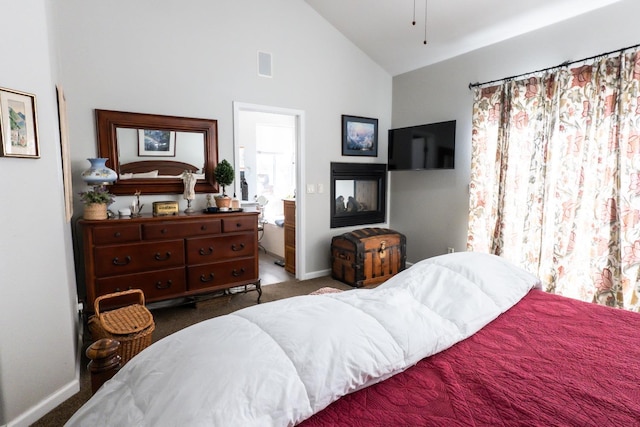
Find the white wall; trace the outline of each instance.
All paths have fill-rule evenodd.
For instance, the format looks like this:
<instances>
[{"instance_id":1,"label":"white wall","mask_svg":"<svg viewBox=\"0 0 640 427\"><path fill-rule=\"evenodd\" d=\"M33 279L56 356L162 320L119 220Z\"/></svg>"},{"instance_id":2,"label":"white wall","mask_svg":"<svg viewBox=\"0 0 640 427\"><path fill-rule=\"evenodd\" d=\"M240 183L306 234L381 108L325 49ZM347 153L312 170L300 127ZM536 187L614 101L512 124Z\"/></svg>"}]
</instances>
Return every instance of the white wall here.
<instances>
[{"instance_id":1,"label":"white wall","mask_svg":"<svg viewBox=\"0 0 640 427\"><path fill-rule=\"evenodd\" d=\"M456 119L457 123L455 170L390 172L391 227L407 235L407 256L411 262L446 252L447 247L453 247L458 251L466 250L468 211L468 185L470 177L472 92L468 88L469 82L484 82L557 65L567 60L577 60L639 43L637 18L640 14L640 3L636 0L624 0L618 3L560 24L549 26L533 33L454 58L448 61L397 76L393 80L393 105L392 128Z\"/></svg>"},{"instance_id":2,"label":"white wall","mask_svg":"<svg viewBox=\"0 0 640 427\"><path fill-rule=\"evenodd\" d=\"M218 119L219 129L219 158L233 159L233 101L301 110L305 112L305 181L329 188L330 161L346 161L341 156L341 113L378 118L381 130L390 128L392 78L340 34L304 2L296 0L191 0L187 2L175 0L114 0L98 2L67 0L56 4L63 81L67 94L74 177L89 165L85 159L97 155L93 113L94 108ZM331 236L345 231L329 229L329 190L323 193L306 195L302 226L306 269L300 277L304 278L328 271ZM273 60L273 79L257 76L257 50L271 53ZM386 132L382 131L378 159L367 158L353 161L386 161ZM130 204L131 197L120 196L113 209ZM194 204L196 208L205 207L205 195L199 195ZM153 199L143 196L142 201L148 207ZM82 185L76 177L74 184L81 189ZM177 194L175 200L185 203ZM81 210L76 197L76 210Z\"/></svg>"},{"instance_id":3,"label":"white wall","mask_svg":"<svg viewBox=\"0 0 640 427\"><path fill-rule=\"evenodd\" d=\"M70 226L65 219L61 161L55 86L56 62L49 52L55 47L48 34L50 14L47 0L0 1L0 9L4 18L0 30L3 52L0 56L0 86L36 95L40 153L40 159L0 158L1 201L0 214L0 425L29 425L79 390L75 362L76 358L75 305L76 296Z\"/></svg>"}]
</instances>

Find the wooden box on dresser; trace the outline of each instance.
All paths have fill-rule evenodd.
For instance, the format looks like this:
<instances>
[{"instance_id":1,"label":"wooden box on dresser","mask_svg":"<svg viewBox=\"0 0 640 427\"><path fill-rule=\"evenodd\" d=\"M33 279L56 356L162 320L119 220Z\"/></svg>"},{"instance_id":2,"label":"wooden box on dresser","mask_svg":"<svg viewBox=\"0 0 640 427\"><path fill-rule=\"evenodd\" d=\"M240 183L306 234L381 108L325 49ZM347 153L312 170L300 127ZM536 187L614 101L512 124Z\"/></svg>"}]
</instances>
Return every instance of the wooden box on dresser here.
<instances>
[{"instance_id":1,"label":"wooden box on dresser","mask_svg":"<svg viewBox=\"0 0 640 427\"><path fill-rule=\"evenodd\" d=\"M184 297L246 285L255 285L258 292L258 303L261 295L258 264L257 223L257 212L235 212L229 213L164 216L154 216L149 215L133 218L94 221L80 220L83 238L86 294L86 311L93 312L95 299L101 295L136 288L143 290L147 302L152 302Z\"/></svg>"}]
</instances>

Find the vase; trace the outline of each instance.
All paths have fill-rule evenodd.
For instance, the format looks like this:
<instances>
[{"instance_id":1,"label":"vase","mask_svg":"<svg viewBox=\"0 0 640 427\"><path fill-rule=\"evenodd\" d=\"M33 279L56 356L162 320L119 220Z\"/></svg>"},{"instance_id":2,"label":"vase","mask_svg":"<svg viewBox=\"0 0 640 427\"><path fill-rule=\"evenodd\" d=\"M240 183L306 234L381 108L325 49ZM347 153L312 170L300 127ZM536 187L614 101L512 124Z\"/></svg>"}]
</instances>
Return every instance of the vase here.
<instances>
[{"instance_id":1,"label":"vase","mask_svg":"<svg viewBox=\"0 0 640 427\"><path fill-rule=\"evenodd\" d=\"M91 203L84 206L83 218L87 220L103 220L108 218L107 209L107 203Z\"/></svg>"},{"instance_id":2,"label":"vase","mask_svg":"<svg viewBox=\"0 0 640 427\"><path fill-rule=\"evenodd\" d=\"M87 159L91 164L91 167L81 173L82 180L89 185L101 185L110 184L116 181L117 177L117 173L112 169L108 168L105 164L108 159L106 158L91 158Z\"/></svg>"}]
</instances>

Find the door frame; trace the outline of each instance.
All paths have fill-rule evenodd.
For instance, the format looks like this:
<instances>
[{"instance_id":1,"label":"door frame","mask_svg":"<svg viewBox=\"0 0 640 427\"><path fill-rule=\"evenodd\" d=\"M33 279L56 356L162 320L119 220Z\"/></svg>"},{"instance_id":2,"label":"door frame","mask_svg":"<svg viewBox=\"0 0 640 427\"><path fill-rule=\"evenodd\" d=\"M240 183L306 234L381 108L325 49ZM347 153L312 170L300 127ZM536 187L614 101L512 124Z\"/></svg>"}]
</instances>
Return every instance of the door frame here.
<instances>
[{"instance_id":1,"label":"door frame","mask_svg":"<svg viewBox=\"0 0 640 427\"><path fill-rule=\"evenodd\" d=\"M305 188L305 177L302 171L305 170L304 165L304 140L305 112L300 110L248 103L233 101L233 128L234 154L234 168L238 172L239 150L240 112L257 112L277 114L291 116L295 117L296 172L296 216L295 220L296 226L295 237L296 251L295 255L296 261L296 279L306 276L306 263L303 254L303 249L305 246L305 240L303 231L305 222L305 213L303 208L305 204L305 192L301 190Z\"/></svg>"}]
</instances>

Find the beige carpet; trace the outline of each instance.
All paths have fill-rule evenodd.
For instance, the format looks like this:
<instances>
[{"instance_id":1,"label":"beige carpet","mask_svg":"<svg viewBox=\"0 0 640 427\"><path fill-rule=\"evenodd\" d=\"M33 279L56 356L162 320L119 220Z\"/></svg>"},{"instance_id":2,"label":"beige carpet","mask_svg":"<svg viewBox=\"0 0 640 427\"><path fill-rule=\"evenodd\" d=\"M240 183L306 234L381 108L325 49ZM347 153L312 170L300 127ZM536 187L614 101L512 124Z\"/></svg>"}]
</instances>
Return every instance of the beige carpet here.
<instances>
[{"instance_id":1,"label":"beige carpet","mask_svg":"<svg viewBox=\"0 0 640 427\"><path fill-rule=\"evenodd\" d=\"M239 309L251 306L256 304L257 294L254 290L246 293L225 294L207 298L203 298L192 304L159 308L152 308L155 324L153 335L154 342L172 333L203 320L230 313ZM290 281L278 284L263 286L262 303L299 295L306 295L325 287L347 290L353 287L328 277L323 277L315 279L302 281ZM91 389L90 378L86 369L82 369L80 375L80 391L38 421L32 426L62 426L75 412L85 402L91 397ZM85 346L82 353L91 342L91 336L86 336L85 341ZM83 359L82 363L85 367L89 360Z\"/></svg>"}]
</instances>

